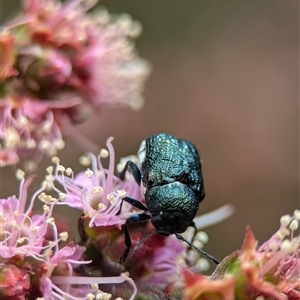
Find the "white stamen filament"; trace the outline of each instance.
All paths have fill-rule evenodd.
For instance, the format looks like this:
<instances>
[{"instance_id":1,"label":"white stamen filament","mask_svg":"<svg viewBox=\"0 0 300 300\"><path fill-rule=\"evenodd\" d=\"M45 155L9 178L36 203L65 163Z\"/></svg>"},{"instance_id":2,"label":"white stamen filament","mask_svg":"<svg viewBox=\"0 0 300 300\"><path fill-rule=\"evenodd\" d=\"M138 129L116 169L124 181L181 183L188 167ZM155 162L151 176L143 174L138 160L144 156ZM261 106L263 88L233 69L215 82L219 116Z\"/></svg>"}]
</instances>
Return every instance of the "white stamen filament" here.
<instances>
[{"instance_id":1,"label":"white stamen filament","mask_svg":"<svg viewBox=\"0 0 300 300\"><path fill-rule=\"evenodd\" d=\"M106 178L106 182L104 188L103 195L103 199L107 199L107 195L109 194L109 189L111 189L113 183L113 179L114 175L113 174L115 163L114 153L114 149L111 143L113 141L113 137L110 137L107 141L106 145L107 145L109 153L110 153L109 157L109 161L108 174ZM105 201L104 204L106 204Z\"/></svg>"},{"instance_id":2,"label":"white stamen filament","mask_svg":"<svg viewBox=\"0 0 300 300\"><path fill-rule=\"evenodd\" d=\"M27 209L25 213L27 215L28 215L32 212L34 203L36 198L37 198L37 196L45 190L45 187L43 186L41 187L35 192L31 198L30 203L30 204ZM32 182L31 180L29 184ZM22 212L21 209L20 211ZM26 185L27 187L27 184Z\"/></svg>"},{"instance_id":3,"label":"white stamen filament","mask_svg":"<svg viewBox=\"0 0 300 300\"><path fill-rule=\"evenodd\" d=\"M104 284L121 283L125 281L127 280L121 276L111 277L81 277L75 276L77 277L72 276L68 277L64 276L52 276L51 279L52 283L57 284L76 284L80 285L93 284Z\"/></svg>"},{"instance_id":4,"label":"white stamen filament","mask_svg":"<svg viewBox=\"0 0 300 300\"><path fill-rule=\"evenodd\" d=\"M234 207L231 205L227 204L209 213L199 216L197 216L194 220L195 225L198 230L219 223L233 215L234 211Z\"/></svg>"}]
</instances>

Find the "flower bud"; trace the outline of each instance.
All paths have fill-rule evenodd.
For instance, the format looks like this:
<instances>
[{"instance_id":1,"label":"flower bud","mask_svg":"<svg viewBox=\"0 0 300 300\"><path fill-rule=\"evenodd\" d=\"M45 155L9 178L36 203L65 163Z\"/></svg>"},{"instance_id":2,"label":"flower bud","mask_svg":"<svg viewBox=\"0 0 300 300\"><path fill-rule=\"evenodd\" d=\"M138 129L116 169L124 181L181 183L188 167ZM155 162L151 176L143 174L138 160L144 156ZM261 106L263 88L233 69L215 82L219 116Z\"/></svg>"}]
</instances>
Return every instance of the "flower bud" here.
<instances>
[{"instance_id":1,"label":"flower bud","mask_svg":"<svg viewBox=\"0 0 300 300\"><path fill-rule=\"evenodd\" d=\"M28 49L23 49L20 54L18 62L26 83L29 88L35 91L39 91L42 89L56 89L67 83L69 79L71 74L72 68L71 64L68 58L62 54L59 49L54 50L50 50L41 48L31 47L26 48Z\"/></svg>"},{"instance_id":2,"label":"flower bud","mask_svg":"<svg viewBox=\"0 0 300 300\"><path fill-rule=\"evenodd\" d=\"M25 299L29 294L30 286L30 276L26 270L16 266L16 265L9 263L5 264L0 264L0 275L1 279L0 284L0 299Z\"/></svg>"},{"instance_id":3,"label":"flower bud","mask_svg":"<svg viewBox=\"0 0 300 300\"><path fill-rule=\"evenodd\" d=\"M12 76L17 75L17 71L13 68L14 60L14 53L13 49L14 45L14 41L13 36L6 30L0 31L0 52L1 53L0 58L0 82L2 82L8 78Z\"/></svg>"}]
</instances>

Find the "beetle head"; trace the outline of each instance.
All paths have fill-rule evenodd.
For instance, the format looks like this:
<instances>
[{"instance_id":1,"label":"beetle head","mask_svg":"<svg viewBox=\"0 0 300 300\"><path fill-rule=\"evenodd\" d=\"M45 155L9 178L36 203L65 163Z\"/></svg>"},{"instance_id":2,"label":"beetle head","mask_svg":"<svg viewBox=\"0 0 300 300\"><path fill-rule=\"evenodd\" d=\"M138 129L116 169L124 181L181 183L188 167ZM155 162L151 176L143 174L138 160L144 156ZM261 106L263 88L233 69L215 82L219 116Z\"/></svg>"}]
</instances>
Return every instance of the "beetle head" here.
<instances>
[{"instance_id":1,"label":"beetle head","mask_svg":"<svg viewBox=\"0 0 300 300\"><path fill-rule=\"evenodd\" d=\"M198 210L198 202L195 194L188 186L179 182L173 182L162 185L157 185L150 188L146 191L145 195L147 206L152 217L151 221L159 234L167 235L184 232L193 220Z\"/></svg>"},{"instance_id":2,"label":"beetle head","mask_svg":"<svg viewBox=\"0 0 300 300\"><path fill-rule=\"evenodd\" d=\"M176 233L180 233L184 232L187 228L189 224L187 221L182 218L178 217L174 217L173 215L165 213L161 213L163 214L153 216L151 220L151 221L157 232L159 234L167 236Z\"/></svg>"}]
</instances>

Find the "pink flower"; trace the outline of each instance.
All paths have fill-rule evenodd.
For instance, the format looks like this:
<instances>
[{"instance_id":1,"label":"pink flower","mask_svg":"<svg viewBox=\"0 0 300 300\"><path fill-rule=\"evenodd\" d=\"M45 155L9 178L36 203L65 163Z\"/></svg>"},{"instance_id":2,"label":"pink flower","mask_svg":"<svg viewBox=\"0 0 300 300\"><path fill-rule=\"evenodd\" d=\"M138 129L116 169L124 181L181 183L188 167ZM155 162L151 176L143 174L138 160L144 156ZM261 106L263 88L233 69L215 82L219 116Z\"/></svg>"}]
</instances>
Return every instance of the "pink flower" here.
<instances>
[{"instance_id":1,"label":"pink flower","mask_svg":"<svg viewBox=\"0 0 300 300\"><path fill-rule=\"evenodd\" d=\"M124 182L114 175L115 156L111 138L106 142L109 151L102 149L97 157L91 154L81 158L82 162L92 163L91 168L74 176L73 171L60 165L58 158L54 158L57 164L55 170L48 168L49 174L46 178L47 185L57 192L61 201L56 205L67 205L81 210L83 214L79 223L88 239L85 244L88 249L97 248L93 251L89 250L88 253L100 252L117 264L125 248L124 234L122 226L128 217L140 212L124 201L121 212L120 207L123 197L127 195L141 201L145 201L140 187L135 181L132 175L127 172ZM131 227L132 254L128 260L132 278L142 284L143 282L164 284L176 281L179 277L179 269L177 263L187 246L173 236L167 238L163 236L155 235L140 245L141 233L146 236L154 229L150 223L144 229L140 224ZM123 270L121 265L119 269L112 263L102 268L98 266L105 275L106 268ZM101 160L109 155L109 166L107 170L103 168ZM122 159L118 167L119 172L124 168L127 159ZM85 259L98 260L87 255ZM62 186L63 190L57 188L57 183ZM131 156L130 160L135 160L135 156Z\"/></svg>"},{"instance_id":2,"label":"pink flower","mask_svg":"<svg viewBox=\"0 0 300 300\"><path fill-rule=\"evenodd\" d=\"M128 40L128 36L133 25L129 16L125 15L116 20L114 24L107 24L103 30L101 38L91 44L91 46L74 59L74 66L76 74L82 83L80 88L83 95L86 95L92 106L97 107L112 105L127 105L135 109L141 108L143 104L143 99L140 95L144 85L143 82L148 78L149 72L149 65L145 60L139 59L133 51L133 47Z\"/></svg>"},{"instance_id":3,"label":"pink flower","mask_svg":"<svg viewBox=\"0 0 300 300\"><path fill-rule=\"evenodd\" d=\"M18 72L13 68L14 60L13 49L14 45L14 41L13 36L7 31L9 30L3 30L5 31L0 31L0 54L1 52L0 59L0 83L12 76L14 76L18 74Z\"/></svg>"},{"instance_id":4,"label":"pink flower","mask_svg":"<svg viewBox=\"0 0 300 300\"><path fill-rule=\"evenodd\" d=\"M5 264L7 265L1 264L0 269L0 274L1 278L0 285L0 295L1 299L12 299L21 300L25 300L25 297L30 294L30 276L26 270L18 268L15 264Z\"/></svg>"},{"instance_id":5,"label":"pink flower","mask_svg":"<svg viewBox=\"0 0 300 300\"><path fill-rule=\"evenodd\" d=\"M94 107L102 107L103 105L124 104L134 108L140 107L142 103L141 93L143 85L149 74L149 65L146 61L139 58L135 51L131 40L137 37L141 31L141 25L137 22L132 20L130 16L123 14L118 17L112 16L104 9L95 13L87 13L98 1L71 0L63 4L59 1L37 0L27 0L24 4L24 13L25 27L34 42L40 43L41 51L45 52L43 61L39 62L37 56L34 61L34 67L30 65L32 75L36 76L45 72L41 70L49 60L48 74L53 78L45 88L53 87L53 81L60 83L59 87L65 87L73 89ZM37 82L42 89L41 82L47 84L45 79L41 78Z\"/></svg>"},{"instance_id":6,"label":"pink flower","mask_svg":"<svg viewBox=\"0 0 300 300\"><path fill-rule=\"evenodd\" d=\"M127 218L140 212L128 203L124 203L121 211L122 198L126 195L144 202L144 196L139 185L135 181L132 175L127 171L124 181L114 175L115 155L110 137L107 142L108 151L103 148L97 157L91 154L81 158L83 164L91 164L90 169L75 176L71 168L66 168L60 164L58 157L53 157L56 167L47 167L47 174L40 189L28 200L27 191L33 177L25 181L23 171L18 171L18 177L21 181L19 198L12 196L0 201L0 219L2 238L0 242L0 257L3 267L0 271L7 280L1 285L9 295L19 300L42 297L46 299L91 299L105 297L130 295L133 287L132 300L138 290L139 297L145 297L152 294L159 298L168 297L179 292L178 282L182 280L182 267L187 268L185 260L196 263L200 257L186 255L188 246L174 236L156 235L151 222L130 224L130 235L132 246L125 267L118 262L125 249L124 224ZM82 211L78 226L81 239L79 245L74 242L65 243L68 239L67 232L59 232L53 213L54 208L64 204ZM229 206L212 213L196 218L195 222L198 228L205 226L233 213ZM38 199L43 202L43 214L32 214L34 202ZM200 247L209 239L204 232L199 232L194 241ZM119 172L123 169L128 158L123 158L117 168ZM109 157L108 169L103 168L102 159ZM45 193L49 189L57 193L58 197ZM130 268L130 279L125 273L125 268ZM13 280L19 281L18 285L12 285ZM137 163L134 155L129 158ZM8 294L0 294L8 298Z\"/></svg>"},{"instance_id":7,"label":"pink flower","mask_svg":"<svg viewBox=\"0 0 300 300\"><path fill-rule=\"evenodd\" d=\"M0 112L4 119L0 123L0 144L1 150L0 165L4 166L18 163L21 158L29 159L31 169L40 161L44 154L53 155L64 146L63 135L71 131L73 123L84 121L91 113L105 106L125 105L135 109L140 108L143 103L141 94L144 84L150 72L149 64L138 56L131 41L139 35L141 26L127 15L122 15L118 17L112 16L104 9L93 13L89 11L98 1L82 0L74 0L63 2L56 0L24 0L23 8L19 17L5 24L0 41L0 48L4 54L0 59L0 78L3 93L0 106Z\"/></svg>"},{"instance_id":8,"label":"pink flower","mask_svg":"<svg viewBox=\"0 0 300 300\"><path fill-rule=\"evenodd\" d=\"M124 267L118 263L125 249L124 226L126 219L134 214L143 213L124 201L120 211L122 199L125 195L144 202L144 195L131 174L126 172L124 182L114 175L115 153L110 138L107 142L108 150L102 149L97 157L89 153L80 159L81 163L85 165L92 165L85 172L81 172L75 175L71 169L62 165L57 157L52 158L56 164L55 168L49 167L45 182L48 187L56 191L60 200L56 205L66 205L81 210L83 214L79 221L79 230L81 238L81 242L87 249L84 254L84 259L92 262L82 267L81 274L92 274L100 272L106 276L110 276L124 272ZM138 295L143 298L152 293L159 297L165 297L174 290L178 290L177 283L182 280L182 267L187 267L185 260L189 260L195 266L195 270L204 270L209 266L204 258L199 258L199 254L192 255L195 251L187 251L188 245L179 240L174 236L164 236L153 234L154 229L150 221L143 224L130 224L130 237L132 246L125 265L130 271L131 277L138 286ZM196 227L201 228L213 224L231 215L234 210L229 206L225 206L212 213L195 218ZM199 232L194 241L200 249L209 240L205 232ZM121 159L116 168L120 173L129 159L138 164L136 155ZM109 156L108 170L103 167L102 160ZM120 288L110 288L120 293ZM191 236L185 237L190 240Z\"/></svg>"},{"instance_id":9,"label":"pink flower","mask_svg":"<svg viewBox=\"0 0 300 300\"><path fill-rule=\"evenodd\" d=\"M138 109L142 104L142 98L140 94L143 87L143 83L149 74L149 65L146 61L139 58L135 52L131 40L139 35L141 31L141 26L138 22L132 21L131 17L125 14L118 17L112 16L104 9L94 14L85 13L98 1L87 1L73 0L61 5L60 1L32 0L24 2L25 15L28 21L28 28L33 40L41 44L64 50L72 51L70 58L73 65L73 72L68 85L78 90L89 103L96 107L101 107L105 104L124 104Z\"/></svg>"},{"instance_id":10,"label":"pink flower","mask_svg":"<svg viewBox=\"0 0 300 300\"><path fill-rule=\"evenodd\" d=\"M246 230L246 236L244 242L240 251L234 252L223 260L217 268L211 277L192 274L184 271L185 281L183 292L185 300L216 299L260 299L293 300L300 299L300 260L299 256L300 246L300 236L295 236L295 232L299 226L300 216L299 210L296 210L292 216L283 216L281 219L281 227L270 239L257 249L257 243L249 226Z\"/></svg>"},{"instance_id":11,"label":"pink flower","mask_svg":"<svg viewBox=\"0 0 300 300\"><path fill-rule=\"evenodd\" d=\"M292 298L296 296L300 297L300 235L295 235L296 231L299 227L300 221L300 210L296 210L292 216L288 215L283 216L280 221L281 224L280 228L269 240L259 247L257 255L263 262L260 268L259 276L263 277L272 276L277 282L279 289L282 292Z\"/></svg>"},{"instance_id":12,"label":"pink flower","mask_svg":"<svg viewBox=\"0 0 300 300\"><path fill-rule=\"evenodd\" d=\"M26 87L42 97L53 98L55 100L53 92L67 84L71 80L72 66L71 62L69 59L68 55L61 51L51 48L45 48L34 45L29 45L19 50L19 56L18 67L22 75L22 79ZM46 89L50 87L54 90L46 92Z\"/></svg>"},{"instance_id":13,"label":"pink flower","mask_svg":"<svg viewBox=\"0 0 300 300\"><path fill-rule=\"evenodd\" d=\"M128 179L124 181L114 175L115 158L114 150L111 142L113 138L109 138L107 144L109 151L102 149L97 157L90 153L81 159L92 163L91 169L87 169L85 172L81 172L75 176L71 168L66 168L59 163L59 159L55 158L56 166L54 173L52 168L48 169L50 176L47 176L48 184L51 187L57 192L61 200L57 205L67 205L81 210L83 213L82 219L89 220L89 227L107 226L116 225L120 230L125 221L128 216L132 215L132 206L125 202L122 207L122 214L118 215L120 208L120 204L123 198L126 194L141 200L143 197L140 188L136 183L133 178ZM108 170L104 169L101 162L101 158L106 158L109 154L109 166ZM63 188L63 190L57 189L57 181Z\"/></svg>"},{"instance_id":14,"label":"pink flower","mask_svg":"<svg viewBox=\"0 0 300 300\"><path fill-rule=\"evenodd\" d=\"M135 247L129 258L127 263L130 268L132 278L135 279L138 285L148 284L151 285L160 285L173 284L179 280L181 280L181 267L186 265L183 259L184 251L185 253L187 247L174 236L165 237L158 235L154 235L141 245L134 240Z\"/></svg>"},{"instance_id":15,"label":"pink flower","mask_svg":"<svg viewBox=\"0 0 300 300\"><path fill-rule=\"evenodd\" d=\"M70 121L66 111L79 103L77 98L58 102L46 101L19 96L7 97L3 98L0 107L1 116L0 125L0 138L2 141L2 146L0 158L0 166L18 163L20 157L31 159L31 162L35 164L39 162L44 154L53 155L59 150L63 148L65 144L62 135L61 128Z\"/></svg>"},{"instance_id":16,"label":"pink flower","mask_svg":"<svg viewBox=\"0 0 300 300\"><path fill-rule=\"evenodd\" d=\"M22 177L20 188L21 193L18 199L14 196L4 199L0 199L0 210L1 232L2 238L0 244L0 254L2 258L11 258L15 256L29 256L43 258L39 255L44 249L43 243L44 241L43 236L45 235L48 225L47 221L51 216L53 204L49 207L47 205L47 211L45 211L43 215L34 215L29 218L36 196L40 194L44 187L37 191L30 200L29 207L25 210L27 199L27 189L33 179L33 177L26 181ZM22 171L18 171L19 176L23 176Z\"/></svg>"},{"instance_id":17,"label":"pink flower","mask_svg":"<svg viewBox=\"0 0 300 300\"><path fill-rule=\"evenodd\" d=\"M185 284L183 294L183 300L213 300L217 299L224 300L231 300L236 299L234 295L235 279L232 277L225 278L221 280L212 280L207 276L195 274L183 268L183 273ZM247 299L253 299L251 298L244 298Z\"/></svg>"},{"instance_id":18,"label":"pink flower","mask_svg":"<svg viewBox=\"0 0 300 300\"><path fill-rule=\"evenodd\" d=\"M13 196L0 200L0 230L1 234L0 249L0 273L1 277L0 292L1 299L15 299L19 300L44 298L61 300L66 299L81 300L98 298L105 294L98 288L98 284L118 284L127 281L135 289L131 300L137 292L134 283L126 274L110 277L85 277L76 275L76 268L81 265L86 265L90 261L83 261L82 256L85 251L85 247L69 243L63 246L68 237L67 232L58 232L53 215L53 209L59 200L45 193L46 186L45 182L33 195L28 202L27 190L34 177L24 180L24 173L19 170L16 176L21 180L19 197ZM37 198L44 203L42 214L33 214L32 209ZM46 234L48 229L52 230L51 240L46 239Z\"/></svg>"}]
</instances>

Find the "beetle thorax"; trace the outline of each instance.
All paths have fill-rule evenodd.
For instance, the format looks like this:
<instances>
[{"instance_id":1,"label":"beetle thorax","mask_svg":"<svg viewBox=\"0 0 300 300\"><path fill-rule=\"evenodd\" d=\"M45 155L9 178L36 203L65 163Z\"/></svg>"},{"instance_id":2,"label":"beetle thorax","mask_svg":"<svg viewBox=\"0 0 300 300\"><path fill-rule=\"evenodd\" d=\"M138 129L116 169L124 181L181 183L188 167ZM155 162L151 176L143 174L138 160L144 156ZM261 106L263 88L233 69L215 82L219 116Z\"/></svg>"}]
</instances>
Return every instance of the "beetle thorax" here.
<instances>
[{"instance_id":1,"label":"beetle thorax","mask_svg":"<svg viewBox=\"0 0 300 300\"><path fill-rule=\"evenodd\" d=\"M158 232L165 235L184 232L196 215L198 208L198 204L197 199L193 191L187 185L177 182L154 186L146 190L145 197L147 206L152 217L152 223Z\"/></svg>"}]
</instances>

